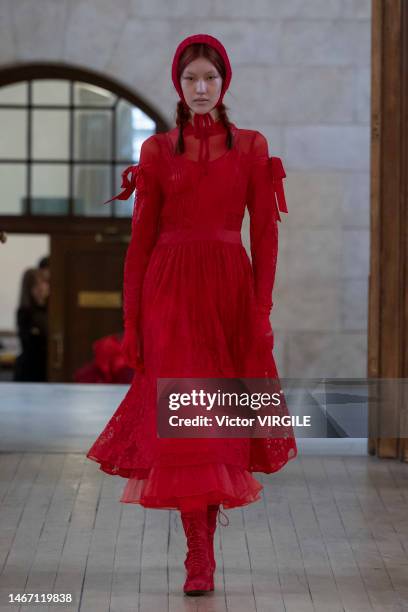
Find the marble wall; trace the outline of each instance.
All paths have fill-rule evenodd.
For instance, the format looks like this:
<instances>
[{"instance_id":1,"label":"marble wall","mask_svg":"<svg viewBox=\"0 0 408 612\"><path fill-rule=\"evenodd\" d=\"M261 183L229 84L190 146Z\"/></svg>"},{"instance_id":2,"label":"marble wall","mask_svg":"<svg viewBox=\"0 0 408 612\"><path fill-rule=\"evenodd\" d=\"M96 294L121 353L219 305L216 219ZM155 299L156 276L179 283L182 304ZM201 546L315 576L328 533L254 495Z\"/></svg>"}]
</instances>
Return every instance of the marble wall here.
<instances>
[{"instance_id":1,"label":"marble wall","mask_svg":"<svg viewBox=\"0 0 408 612\"><path fill-rule=\"evenodd\" d=\"M289 212L280 226L280 250L274 297L272 321L275 332L275 355L282 376L365 376L369 246L370 29L370 0L173 0L18 0L3 0L0 4L0 57L2 66L31 61L54 61L99 71L131 87L172 124L177 97L170 78L171 60L178 42L187 35L204 31L220 38L229 52L233 70L232 84L225 98L232 120L240 126L260 130L268 138L271 155L281 155L287 172L286 188Z\"/></svg>"}]
</instances>

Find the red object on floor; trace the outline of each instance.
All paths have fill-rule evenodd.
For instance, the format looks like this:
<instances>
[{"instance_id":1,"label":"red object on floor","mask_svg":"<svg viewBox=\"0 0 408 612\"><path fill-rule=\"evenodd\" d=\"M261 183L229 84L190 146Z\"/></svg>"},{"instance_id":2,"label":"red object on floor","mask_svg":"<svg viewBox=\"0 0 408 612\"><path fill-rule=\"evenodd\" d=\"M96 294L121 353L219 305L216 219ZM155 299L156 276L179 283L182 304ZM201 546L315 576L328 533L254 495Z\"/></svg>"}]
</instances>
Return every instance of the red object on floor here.
<instances>
[{"instance_id":1,"label":"red object on floor","mask_svg":"<svg viewBox=\"0 0 408 612\"><path fill-rule=\"evenodd\" d=\"M93 343L93 350L95 357L94 361L83 366L74 372L74 382L81 383L98 383L121 384L129 384L133 378L134 370L126 363L126 359L123 353L122 346L123 338L121 334L116 334L101 338Z\"/></svg>"}]
</instances>

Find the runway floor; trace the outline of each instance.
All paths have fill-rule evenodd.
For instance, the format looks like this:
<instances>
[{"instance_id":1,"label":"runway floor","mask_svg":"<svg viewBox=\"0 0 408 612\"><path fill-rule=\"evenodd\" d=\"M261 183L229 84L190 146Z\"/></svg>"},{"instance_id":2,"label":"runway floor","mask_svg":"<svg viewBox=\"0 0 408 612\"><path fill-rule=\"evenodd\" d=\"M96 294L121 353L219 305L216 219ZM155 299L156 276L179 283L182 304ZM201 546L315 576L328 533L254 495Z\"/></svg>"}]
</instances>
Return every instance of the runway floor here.
<instances>
[{"instance_id":1,"label":"runway floor","mask_svg":"<svg viewBox=\"0 0 408 612\"><path fill-rule=\"evenodd\" d=\"M262 500L242 509L226 510L231 523L227 527L219 526L216 533L216 553L217 567L214 593L201 597L190 598L183 595L185 538L177 511L147 510L137 505L118 503L125 479L105 475L81 453L8 452L0 454L0 610L74 610L102 612L151 611L271 612L408 611L408 465L397 461L353 454L340 456L302 454L275 475L254 474L265 485ZM10 596L25 592L39 595L49 593L72 594L72 604L9 604Z\"/></svg>"}]
</instances>

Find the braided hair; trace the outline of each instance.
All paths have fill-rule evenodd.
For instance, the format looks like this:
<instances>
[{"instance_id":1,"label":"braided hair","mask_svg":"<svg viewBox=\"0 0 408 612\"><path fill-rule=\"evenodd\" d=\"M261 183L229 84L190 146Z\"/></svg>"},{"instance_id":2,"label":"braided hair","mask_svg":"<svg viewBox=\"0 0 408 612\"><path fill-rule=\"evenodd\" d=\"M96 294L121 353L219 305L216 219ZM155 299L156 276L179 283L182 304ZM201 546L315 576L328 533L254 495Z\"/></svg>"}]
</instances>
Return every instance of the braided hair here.
<instances>
[{"instance_id":1,"label":"braided hair","mask_svg":"<svg viewBox=\"0 0 408 612\"><path fill-rule=\"evenodd\" d=\"M224 81L226 74L225 66L222 58L216 49L205 43L193 43L186 48L180 58L178 66L178 78L180 79L181 75L185 68L190 62L199 57L204 57L210 61L215 66ZM185 150L183 131L191 117L191 113L190 109L186 107L182 100L179 100L177 104L175 122L179 129L178 133L178 137L175 148L175 154L183 154ZM219 115L219 119L226 129L226 145L229 150L233 147L233 136L227 112L228 108L222 102L217 108Z\"/></svg>"}]
</instances>

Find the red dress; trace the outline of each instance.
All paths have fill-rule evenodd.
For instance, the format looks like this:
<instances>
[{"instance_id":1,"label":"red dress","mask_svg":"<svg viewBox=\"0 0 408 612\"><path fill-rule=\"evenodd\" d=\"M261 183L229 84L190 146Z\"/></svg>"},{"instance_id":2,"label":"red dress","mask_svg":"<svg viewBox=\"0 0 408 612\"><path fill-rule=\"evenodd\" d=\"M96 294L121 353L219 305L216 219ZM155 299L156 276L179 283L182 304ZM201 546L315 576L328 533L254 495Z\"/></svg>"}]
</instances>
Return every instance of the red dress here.
<instances>
[{"instance_id":1,"label":"red dress","mask_svg":"<svg viewBox=\"0 0 408 612\"><path fill-rule=\"evenodd\" d=\"M151 136L143 143L139 163L124 170L121 199L127 199L136 187L131 240L126 256L124 271L124 322L127 329L136 329L141 340L138 364L130 387L120 405L87 453L88 458L100 463L101 471L128 479L120 501L126 503L138 503L146 507L189 510L202 505L219 503L228 508L246 505L259 499L263 486L252 476L252 472L273 473L298 455L294 435L283 438L168 439L156 437L156 378L220 377L279 378L272 352L273 342L269 320L277 257L279 212L287 212L282 182L285 175L280 158L269 157L267 140L260 132L232 127L235 147L227 149L225 127L217 120L208 131L208 159L203 161L191 122L184 129L185 152L174 154L179 128ZM250 215L251 262L241 240L241 227L246 205ZM284 401L281 413L288 414Z\"/></svg>"}]
</instances>

